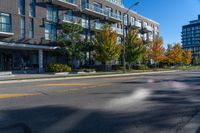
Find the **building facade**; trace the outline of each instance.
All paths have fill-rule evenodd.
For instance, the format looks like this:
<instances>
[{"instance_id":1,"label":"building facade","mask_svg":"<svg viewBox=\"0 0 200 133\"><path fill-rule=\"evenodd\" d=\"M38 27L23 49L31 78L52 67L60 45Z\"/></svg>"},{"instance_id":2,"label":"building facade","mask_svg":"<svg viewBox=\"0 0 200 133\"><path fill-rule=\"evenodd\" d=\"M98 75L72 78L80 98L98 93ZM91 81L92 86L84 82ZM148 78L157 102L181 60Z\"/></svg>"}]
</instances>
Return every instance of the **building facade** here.
<instances>
[{"instance_id":1,"label":"building facade","mask_svg":"<svg viewBox=\"0 0 200 133\"><path fill-rule=\"evenodd\" d=\"M191 22L187 25L184 25L182 28L182 43L183 47L185 50L190 49L192 53L192 56L193 60L197 57L199 57L200 55L200 15L199 15L197 20L189 21Z\"/></svg>"},{"instance_id":2,"label":"building facade","mask_svg":"<svg viewBox=\"0 0 200 133\"><path fill-rule=\"evenodd\" d=\"M58 24L63 23L80 22L84 30L81 36L84 39L89 39L93 36L96 31L101 30L101 27L106 23L112 25L112 29L118 33L119 37L119 41L121 40L123 35L122 22L123 18L125 21L124 28L126 29L130 26L140 30L141 32L137 35L145 40L153 40L157 36L159 36L159 23L142 16L132 11L130 11L128 15L123 15L128 9L123 6L123 0L1 0L0 3L0 71L20 71L33 70L41 72L43 71L46 64L57 62L63 62L62 57L58 57L54 54L57 47L55 42L57 35Z\"/></svg>"}]
</instances>

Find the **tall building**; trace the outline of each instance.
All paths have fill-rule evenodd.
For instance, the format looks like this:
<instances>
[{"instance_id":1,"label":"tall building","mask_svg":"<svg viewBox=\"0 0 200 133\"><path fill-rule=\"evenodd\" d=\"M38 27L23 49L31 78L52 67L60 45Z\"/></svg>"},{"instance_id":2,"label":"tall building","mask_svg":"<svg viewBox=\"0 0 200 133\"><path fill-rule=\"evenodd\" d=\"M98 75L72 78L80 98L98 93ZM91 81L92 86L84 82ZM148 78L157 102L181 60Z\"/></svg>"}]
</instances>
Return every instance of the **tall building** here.
<instances>
[{"instance_id":1,"label":"tall building","mask_svg":"<svg viewBox=\"0 0 200 133\"><path fill-rule=\"evenodd\" d=\"M200 15L199 15L197 20L189 21L191 22L187 25L184 25L182 28L182 43L183 47L185 50L190 49L192 53L192 58L195 59L195 57L200 56Z\"/></svg>"},{"instance_id":2,"label":"tall building","mask_svg":"<svg viewBox=\"0 0 200 133\"><path fill-rule=\"evenodd\" d=\"M123 4L123 0L0 0L0 71L30 71L32 70L42 72L46 64L57 62L61 62L65 61L62 58L55 55L54 52L57 47L55 42L57 35L57 29L59 23L63 23L80 22L84 30L81 36L85 39L90 39L94 35L95 31L101 30L102 25L106 23L112 24L112 29L116 31L119 36L119 41L121 40L123 33L122 24L122 20L125 19L125 30L129 26L133 27L142 32L137 35L145 40L152 40L159 35L159 23L147 18L140 15L132 11L130 11L128 15L122 15L128 10ZM88 56L85 60L89 60Z\"/></svg>"}]
</instances>

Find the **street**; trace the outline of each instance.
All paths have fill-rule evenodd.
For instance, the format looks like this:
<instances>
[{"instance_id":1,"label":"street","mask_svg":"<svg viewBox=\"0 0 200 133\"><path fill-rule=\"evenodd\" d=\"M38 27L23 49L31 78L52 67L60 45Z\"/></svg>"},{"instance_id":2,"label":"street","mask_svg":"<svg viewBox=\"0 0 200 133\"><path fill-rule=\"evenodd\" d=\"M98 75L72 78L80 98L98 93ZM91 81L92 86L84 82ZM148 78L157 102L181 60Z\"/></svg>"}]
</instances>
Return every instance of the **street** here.
<instances>
[{"instance_id":1,"label":"street","mask_svg":"<svg viewBox=\"0 0 200 133\"><path fill-rule=\"evenodd\" d=\"M25 82L0 84L0 133L200 133L200 71L185 71L181 72L165 73L144 75L111 77L105 78L67 79L52 81Z\"/></svg>"}]
</instances>

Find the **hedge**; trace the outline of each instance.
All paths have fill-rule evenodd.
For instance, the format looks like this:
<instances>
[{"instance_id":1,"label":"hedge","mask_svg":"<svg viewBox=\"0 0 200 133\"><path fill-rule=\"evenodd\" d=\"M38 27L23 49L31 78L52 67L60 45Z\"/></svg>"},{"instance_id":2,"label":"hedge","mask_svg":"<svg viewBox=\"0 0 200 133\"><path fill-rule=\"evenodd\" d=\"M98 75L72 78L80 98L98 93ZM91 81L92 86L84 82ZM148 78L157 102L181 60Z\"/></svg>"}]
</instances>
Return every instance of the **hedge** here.
<instances>
[{"instance_id":1,"label":"hedge","mask_svg":"<svg viewBox=\"0 0 200 133\"><path fill-rule=\"evenodd\" d=\"M61 64L48 64L48 66L47 64L45 68L46 72L70 72L71 71L71 67L67 66L69 65Z\"/></svg>"}]
</instances>

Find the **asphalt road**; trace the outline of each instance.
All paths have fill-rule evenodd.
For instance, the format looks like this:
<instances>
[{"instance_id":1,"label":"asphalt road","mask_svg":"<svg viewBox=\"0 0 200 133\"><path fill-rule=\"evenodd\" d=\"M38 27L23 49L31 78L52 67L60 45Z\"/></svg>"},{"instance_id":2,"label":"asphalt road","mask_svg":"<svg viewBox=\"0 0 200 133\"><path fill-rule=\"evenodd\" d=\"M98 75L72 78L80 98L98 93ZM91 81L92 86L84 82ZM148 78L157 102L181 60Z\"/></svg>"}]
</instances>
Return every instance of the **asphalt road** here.
<instances>
[{"instance_id":1,"label":"asphalt road","mask_svg":"<svg viewBox=\"0 0 200 133\"><path fill-rule=\"evenodd\" d=\"M70 80L46 81L35 82L4 84L0 84L0 133L200 133L200 72L190 71L192 72L180 72L157 74L134 76L128 76L101 78Z\"/></svg>"}]
</instances>

